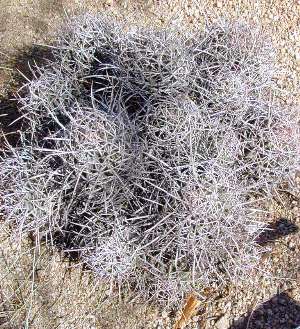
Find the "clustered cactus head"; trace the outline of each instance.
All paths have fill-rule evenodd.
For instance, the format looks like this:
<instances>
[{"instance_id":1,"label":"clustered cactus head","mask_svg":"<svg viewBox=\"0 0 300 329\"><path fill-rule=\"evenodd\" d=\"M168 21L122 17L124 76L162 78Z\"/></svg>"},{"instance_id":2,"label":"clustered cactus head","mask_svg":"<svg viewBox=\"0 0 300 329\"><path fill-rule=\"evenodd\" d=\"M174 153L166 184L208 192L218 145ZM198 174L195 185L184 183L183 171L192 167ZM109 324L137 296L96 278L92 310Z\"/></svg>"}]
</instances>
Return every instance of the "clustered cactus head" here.
<instances>
[{"instance_id":1,"label":"clustered cactus head","mask_svg":"<svg viewBox=\"0 0 300 329\"><path fill-rule=\"evenodd\" d=\"M263 228L260 209L255 206L252 195L271 195L276 186L292 177L299 164L299 150L296 145L299 134L296 115L276 106L273 95L274 55L271 47L257 29L237 23L208 26L204 31L188 34L175 31L158 31L135 27L127 28L123 23L100 16L85 15L74 19L64 28L52 49L54 58L44 67L36 69L35 78L23 87L26 93L20 100L27 127L21 134L19 145L8 152L1 167L2 212L21 234L31 232L70 253L74 252L102 279L118 284L127 283L139 293L158 302L177 303L185 292L215 281L239 280L257 266L262 251L255 241Z\"/></svg>"}]
</instances>

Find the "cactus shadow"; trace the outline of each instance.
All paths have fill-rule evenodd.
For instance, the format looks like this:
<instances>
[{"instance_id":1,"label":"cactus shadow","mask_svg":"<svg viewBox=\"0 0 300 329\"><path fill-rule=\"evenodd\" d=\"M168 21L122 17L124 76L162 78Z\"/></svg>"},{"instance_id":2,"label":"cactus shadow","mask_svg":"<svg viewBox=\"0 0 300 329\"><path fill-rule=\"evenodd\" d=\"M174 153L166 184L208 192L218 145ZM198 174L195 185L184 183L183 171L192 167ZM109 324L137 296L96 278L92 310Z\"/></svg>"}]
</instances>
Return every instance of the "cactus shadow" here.
<instances>
[{"instance_id":1,"label":"cactus shadow","mask_svg":"<svg viewBox=\"0 0 300 329\"><path fill-rule=\"evenodd\" d=\"M269 224L266 228L258 237L256 241L259 245L264 246L277 240L281 238L298 232L299 230L298 226L296 225L292 222L285 218L281 218L276 221L276 222Z\"/></svg>"},{"instance_id":2,"label":"cactus shadow","mask_svg":"<svg viewBox=\"0 0 300 329\"><path fill-rule=\"evenodd\" d=\"M4 96L0 96L0 154L3 154L8 145L17 146L19 139L19 131L25 128L25 124L20 111L20 105L16 96L17 94L24 95L26 92L26 88L20 89L27 81L32 79L39 73L35 70L36 66L40 67L45 65L53 56L49 47L35 45L34 46L22 49L12 58L7 62L2 65L9 67L12 71L12 81L8 87L10 91Z\"/></svg>"},{"instance_id":3,"label":"cactus shadow","mask_svg":"<svg viewBox=\"0 0 300 329\"><path fill-rule=\"evenodd\" d=\"M295 329L299 328L300 324L300 305L296 301L291 298L284 292L274 296L269 300L261 305L253 311L248 314L244 317L235 322L229 329Z\"/></svg>"}]
</instances>

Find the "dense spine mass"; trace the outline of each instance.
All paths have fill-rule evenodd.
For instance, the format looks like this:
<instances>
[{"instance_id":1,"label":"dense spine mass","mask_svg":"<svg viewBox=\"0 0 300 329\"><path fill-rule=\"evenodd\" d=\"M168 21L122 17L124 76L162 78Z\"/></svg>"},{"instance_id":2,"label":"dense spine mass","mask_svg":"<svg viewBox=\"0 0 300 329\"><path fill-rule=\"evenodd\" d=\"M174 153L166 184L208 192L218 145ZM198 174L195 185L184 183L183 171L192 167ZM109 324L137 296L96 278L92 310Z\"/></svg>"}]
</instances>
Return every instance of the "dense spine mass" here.
<instances>
[{"instance_id":1,"label":"dense spine mass","mask_svg":"<svg viewBox=\"0 0 300 329\"><path fill-rule=\"evenodd\" d=\"M102 17L86 15L73 19L61 33L52 51L55 58L44 67L36 70L35 77L22 88L27 92L20 100L27 128L22 132L19 144L4 157L0 172L1 191L3 202L2 209L8 221L12 221L19 233L32 232L43 239L82 259L102 278L117 283L127 282L142 295L161 302L176 303L179 296L192 288L220 280L239 280L258 264L261 249L255 242L262 229L261 210L255 207L252 196L259 194L269 196L277 185L291 178L299 164L299 130L296 114L278 107L273 100L274 53L258 29L237 23L213 25L200 32L188 35L174 31L159 31L134 27L128 28L122 23Z\"/></svg>"}]
</instances>

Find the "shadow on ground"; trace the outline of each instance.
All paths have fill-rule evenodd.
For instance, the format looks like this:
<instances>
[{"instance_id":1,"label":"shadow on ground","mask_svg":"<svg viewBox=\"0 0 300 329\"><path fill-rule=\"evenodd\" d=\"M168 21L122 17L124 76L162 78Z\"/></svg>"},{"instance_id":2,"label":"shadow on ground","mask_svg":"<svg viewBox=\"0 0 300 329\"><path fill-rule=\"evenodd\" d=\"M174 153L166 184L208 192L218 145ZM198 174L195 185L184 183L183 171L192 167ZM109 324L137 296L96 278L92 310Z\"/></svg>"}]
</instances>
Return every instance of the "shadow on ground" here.
<instances>
[{"instance_id":1,"label":"shadow on ground","mask_svg":"<svg viewBox=\"0 0 300 329\"><path fill-rule=\"evenodd\" d=\"M49 48L41 46L34 46L30 48L23 49L12 59L7 63L3 64L13 69L13 86L10 87L11 91L4 97L0 97L0 154L5 150L7 145L16 146L19 138L19 131L23 128L24 122L21 117L20 108L16 95L19 89L26 83L26 79L33 79L34 66L42 66L46 64L48 60L52 58L52 54ZM27 91L23 89L18 92L21 96Z\"/></svg>"},{"instance_id":2,"label":"shadow on ground","mask_svg":"<svg viewBox=\"0 0 300 329\"><path fill-rule=\"evenodd\" d=\"M299 229L298 228L294 223L284 218L279 218L276 222L272 223L267 226L265 231L260 234L256 241L259 245L264 246L281 238L294 233L297 233Z\"/></svg>"},{"instance_id":3,"label":"shadow on ground","mask_svg":"<svg viewBox=\"0 0 300 329\"><path fill-rule=\"evenodd\" d=\"M229 329L297 329L300 325L300 305L291 298L285 293L280 294L276 295L243 318L234 323Z\"/></svg>"}]
</instances>

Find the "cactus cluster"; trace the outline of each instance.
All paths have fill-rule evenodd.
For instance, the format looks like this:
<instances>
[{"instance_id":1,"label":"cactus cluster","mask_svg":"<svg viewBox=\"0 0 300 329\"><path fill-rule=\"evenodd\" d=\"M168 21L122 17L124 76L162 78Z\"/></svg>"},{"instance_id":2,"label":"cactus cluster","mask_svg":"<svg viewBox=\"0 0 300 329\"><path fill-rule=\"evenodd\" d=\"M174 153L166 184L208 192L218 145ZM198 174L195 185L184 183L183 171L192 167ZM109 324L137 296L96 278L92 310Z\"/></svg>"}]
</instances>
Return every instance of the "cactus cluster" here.
<instances>
[{"instance_id":1,"label":"cactus cluster","mask_svg":"<svg viewBox=\"0 0 300 329\"><path fill-rule=\"evenodd\" d=\"M46 242L80 258L103 280L110 280L112 284L128 284L144 297L160 302L177 303L183 293L215 281L240 280L256 267L260 258L261 248L257 243L257 238L263 229L262 210L256 205L255 196L269 197L276 186L292 177L299 164L299 130L297 115L290 109L286 110L279 107L274 99L275 86L273 80L276 69L273 50L270 44L257 28L239 23L215 23L202 30L190 33L171 30L158 30L140 27L130 27L113 19L88 14L71 20L63 28L51 49L54 57L47 65L34 69L34 78L25 85L19 99L23 116L26 123L17 147L11 147L3 157L0 173L2 212L19 234L34 233L38 240Z\"/></svg>"}]
</instances>

